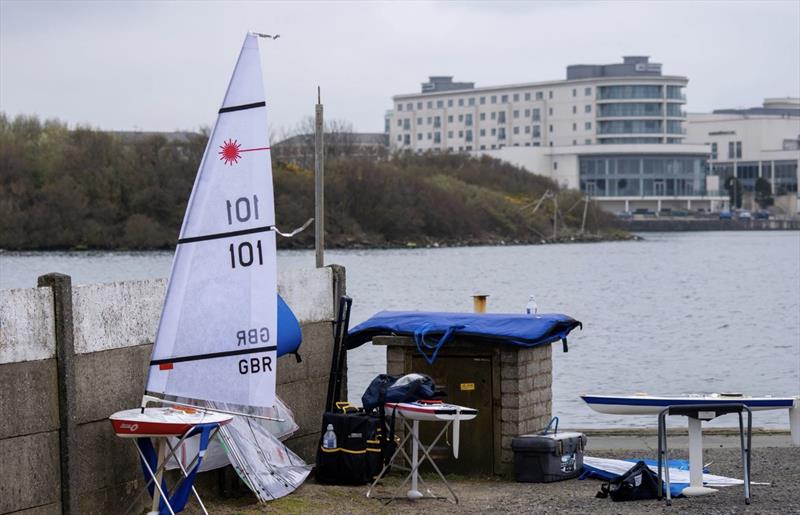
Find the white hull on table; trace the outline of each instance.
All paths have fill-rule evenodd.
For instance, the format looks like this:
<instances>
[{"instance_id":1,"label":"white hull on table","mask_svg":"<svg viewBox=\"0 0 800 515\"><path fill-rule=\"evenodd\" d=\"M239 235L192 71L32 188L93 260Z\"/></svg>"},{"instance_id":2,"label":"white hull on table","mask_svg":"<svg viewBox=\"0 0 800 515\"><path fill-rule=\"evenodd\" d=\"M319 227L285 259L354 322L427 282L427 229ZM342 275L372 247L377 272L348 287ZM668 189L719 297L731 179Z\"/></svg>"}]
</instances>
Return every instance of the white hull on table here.
<instances>
[{"instance_id":1,"label":"white hull on table","mask_svg":"<svg viewBox=\"0 0 800 515\"><path fill-rule=\"evenodd\" d=\"M643 414L659 414L666 406L701 404L744 404L754 411L781 409L787 409L798 406L799 397L764 397L740 396L717 394L693 394L674 396L630 395L593 395L585 394L580 397L595 411L608 414L630 415Z\"/></svg>"},{"instance_id":2,"label":"white hull on table","mask_svg":"<svg viewBox=\"0 0 800 515\"><path fill-rule=\"evenodd\" d=\"M407 419L423 421L452 421L459 420L464 421L474 419L477 415L477 409L439 402L412 402L408 403L385 403L385 409L390 415L393 411Z\"/></svg>"},{"instance_id":3,"label":"white hull on table","mask_svg":"<svg viewBox=\"0 0 800 515\"><path fill-rule=\"evenodd\" d=\"M197 425L214 423L222 425L227 424L232 420L232 416L226 414L201 410L164 407L154 407L152 408L137 408L120 411L115 413L109 417L112 423L114 430L118 437L131 438L180 436Z\"/></svg>"}]
</instances>

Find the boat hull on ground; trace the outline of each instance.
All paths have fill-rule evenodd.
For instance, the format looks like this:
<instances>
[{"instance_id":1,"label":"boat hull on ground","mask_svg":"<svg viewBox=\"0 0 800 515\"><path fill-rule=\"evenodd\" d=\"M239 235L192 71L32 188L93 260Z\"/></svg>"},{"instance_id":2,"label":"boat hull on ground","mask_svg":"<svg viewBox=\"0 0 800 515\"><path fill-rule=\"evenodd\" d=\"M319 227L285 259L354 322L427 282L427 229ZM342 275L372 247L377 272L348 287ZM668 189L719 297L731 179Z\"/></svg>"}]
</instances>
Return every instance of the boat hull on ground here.
<instances>
[{"instance_id":1,"label":"boat hull on ground","mask_svg":"<svg viewBox=\"0 0 800 515\"><path fill-rule=\"evenodd\" d=\"M658 414L668 406L702 404L710 403L719 404L744 404L754 411L782 409L788 409L797 406L798 398L794 397L769 397L729 396L717 394L710 394L706 395L657 396L643 395L583 395L579 396L595 411L606 414L627 415L637 415Z\"/></svg>"},{"instance_id":2,"label":"boat hull on ground","mask_svg":"<svg viewBox=\"0 0 800 515\"><path fill-rule=\"evenodd\" d=\"M117 412L109 417L117 436L125 438L180 436L193 427L203 424L218 424L223 425L229 423L233 418L229 415L199 410L185 410L168 407L155 407L153 408L136 408Z\"/></svg>"}]
</instances>

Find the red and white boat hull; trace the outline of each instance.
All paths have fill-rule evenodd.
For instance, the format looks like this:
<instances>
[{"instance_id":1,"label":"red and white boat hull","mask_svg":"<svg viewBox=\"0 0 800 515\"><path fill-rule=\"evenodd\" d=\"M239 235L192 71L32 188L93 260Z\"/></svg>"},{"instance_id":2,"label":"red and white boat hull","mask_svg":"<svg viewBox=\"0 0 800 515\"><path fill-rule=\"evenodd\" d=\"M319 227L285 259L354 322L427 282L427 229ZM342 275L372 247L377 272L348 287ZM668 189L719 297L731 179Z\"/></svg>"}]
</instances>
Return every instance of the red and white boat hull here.
<instances>
[{"instance_id":1,"label":"red and white boat hull","mask_svg":"<svg viewBox=\"0 0 800 515\"><path fill-rule=\"evenodd\" d=\"M180 436L199 424L215 423L223 425L231 421L233 416L215 412L167 407L156 407L154 408L136 408L117 412L109 417L116 435L125 438L157 437Z\"/></svg>"},{"instance_id":2,"label":"red and white boat hull","mask_svg":"<svg viewBox=\"0 0 800 515\"><path fill-rule=\"evenodd\" d=\"M385 409L389 414L395 409L397 414L411 420L430 421L450 421L459 420L463 421L470 420L476 417L478 412L476 409L457 405L440 402L430 402L419 401L407 403L385 403Z\"/></svg>"}]
</instances>

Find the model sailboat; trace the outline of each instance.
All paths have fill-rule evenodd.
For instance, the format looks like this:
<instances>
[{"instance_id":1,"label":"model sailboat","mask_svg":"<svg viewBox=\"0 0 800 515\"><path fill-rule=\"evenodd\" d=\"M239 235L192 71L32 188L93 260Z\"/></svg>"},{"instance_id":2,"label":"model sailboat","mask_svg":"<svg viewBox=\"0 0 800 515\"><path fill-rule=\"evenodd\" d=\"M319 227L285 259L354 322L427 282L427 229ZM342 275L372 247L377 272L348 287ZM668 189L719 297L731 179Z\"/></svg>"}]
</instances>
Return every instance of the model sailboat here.
<instances>
[{"instance_id":1,"label":"model sailboat","mask_svg":"<svg viewBox=\"0 0 800 515\"><path fill-rule=\"evenodd\" d=\"M220 429L230 461L260 499L267 500L289 493L305 479L310 469L269 431L282 423L281 430L294 425L289 409L275 399L277 355L296 351L300 341L299 325L290 310L277 295L276 262L276 232L267 113L258 43L259 34L247 34L197 174L180 233L150 363L143 409L117 413L112 418L116 432L124 436L181 435L181 445L188 439L173 425L202 423L204 419L217 421L219 412L242 414L227 418ZM194 412L171 408L144 408L152 400L201 408ZM209 441L204 437L197 442L198 460L181 469L198 470ZM277 330L280 311L281 335ZM147 425L148 434L139 430Z\"/></svg>"}]
</instances>

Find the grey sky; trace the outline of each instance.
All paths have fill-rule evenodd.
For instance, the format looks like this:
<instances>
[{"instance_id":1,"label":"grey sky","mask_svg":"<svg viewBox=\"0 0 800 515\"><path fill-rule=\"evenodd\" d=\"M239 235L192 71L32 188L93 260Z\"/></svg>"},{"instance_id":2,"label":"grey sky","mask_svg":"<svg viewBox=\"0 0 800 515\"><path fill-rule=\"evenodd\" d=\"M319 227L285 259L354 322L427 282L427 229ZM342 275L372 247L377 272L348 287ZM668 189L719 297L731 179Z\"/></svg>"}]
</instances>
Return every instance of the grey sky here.
<instances>
[{"instance_id":1,"label":"grey sky","mask_svg":"<svg viewBox=\"0 0 800 515\"><path fill-rule=\"evenodd\" d=\"M764 97L800 96L800 1L769 2L447 2L115 2L23 2L0 0L0 109L10 115L33 114L107 129L176 130L212 124L246 30L281 34L280 40L263 45L270 68L265 72L271 123L278 132L313 114L316 86L322 86L327 117L350 121L358 131L383 131L383 116L393 94L416 92L428 75L455 75L455 80L474 81L480 86L564 78L567 64L616 62L624 55L650 55L654 62L663 63L663 73L689 76L688 110L697 112L720 108L759 105Z\"/></svg>"}]
</instances>

